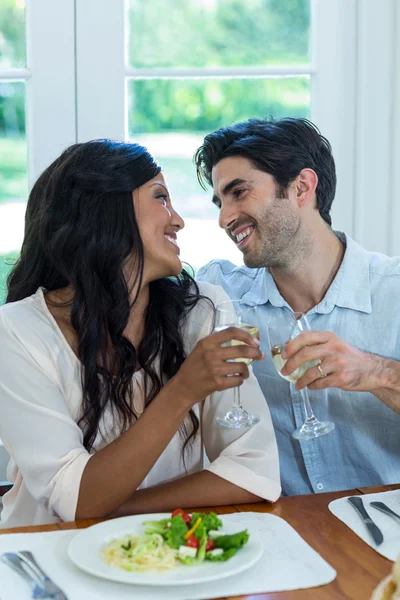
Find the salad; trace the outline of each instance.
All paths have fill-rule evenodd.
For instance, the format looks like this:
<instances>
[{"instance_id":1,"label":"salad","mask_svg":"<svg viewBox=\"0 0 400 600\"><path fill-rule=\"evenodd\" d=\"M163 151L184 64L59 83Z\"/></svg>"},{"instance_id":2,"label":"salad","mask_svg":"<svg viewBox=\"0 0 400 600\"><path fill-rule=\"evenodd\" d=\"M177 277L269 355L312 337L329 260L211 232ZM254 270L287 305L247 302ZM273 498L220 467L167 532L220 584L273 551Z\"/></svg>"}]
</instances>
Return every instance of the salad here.
<instances>
[{"instance_id":1,"label":"salad","mask_svg":"<svg viewBox=\"0 0 400 600\"><path fill-rule=\"evenodd\" d=\"M189 566L198 565L206 561L218 562L227 560L234 556L239 549L247 543L249 536L247 530L232 534L226 534L221 530L222 522L215 513L208 514L195 512L190 515L181 509L175 509L169 518L153 521L144 521L145 534L140 536L128 535L111 541L102 549L101 554L104 561L111 566L129 571L168 570L182 564Z\"/></svg>"}]
</instances>

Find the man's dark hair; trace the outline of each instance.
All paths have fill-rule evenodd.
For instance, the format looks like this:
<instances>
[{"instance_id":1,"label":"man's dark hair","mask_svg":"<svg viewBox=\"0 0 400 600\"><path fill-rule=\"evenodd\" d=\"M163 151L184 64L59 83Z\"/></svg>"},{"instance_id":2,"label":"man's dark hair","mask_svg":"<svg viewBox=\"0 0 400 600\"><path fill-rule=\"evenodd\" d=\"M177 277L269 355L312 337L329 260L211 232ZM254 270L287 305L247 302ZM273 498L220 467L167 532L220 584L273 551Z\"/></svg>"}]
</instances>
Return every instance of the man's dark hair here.
<instances>
[{"instance_id":1,"label":"man's dark hair","mask_svg":"<svg viewBox=\"0 0 400 600\"><path fill-rule=\"evenodd\" d=\"M202 146L197 150L194 158L196 166L198 179L203 188L208 184L212 186L212 169L220 160L232 156L241 156L247 158L257 169L268 173L273 176L277 184L279 195L285 192L288 186L304 168L314 169L318 177L318 185L316 189L317 206L322 218L331 226L330 211L336 188L336 171L330 143L312 122L303 118L263 119L253 118L216 131L206 136Z\"/></svg>"}]
</instances>

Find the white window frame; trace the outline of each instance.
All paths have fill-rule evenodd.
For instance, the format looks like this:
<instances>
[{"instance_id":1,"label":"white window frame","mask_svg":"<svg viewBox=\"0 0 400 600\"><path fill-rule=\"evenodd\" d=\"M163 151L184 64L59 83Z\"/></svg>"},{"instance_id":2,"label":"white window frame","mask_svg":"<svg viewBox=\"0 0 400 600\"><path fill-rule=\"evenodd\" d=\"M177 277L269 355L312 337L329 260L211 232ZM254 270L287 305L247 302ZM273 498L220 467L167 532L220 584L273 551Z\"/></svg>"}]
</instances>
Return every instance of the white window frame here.
<instances>
[{"instance_id":1,"label":"white window frame","mask_svg":"<svg viewBox=\"0 0 400 600\"><path fill-rule=\"evenodd\" d=\"M26 0L26 68L0 69L0 80L12 82L21 81L25 83L26 134L28 149L28 179L30 188L39 175L60 152L76 140L76 126L75 51L75 0L56 1L52 0Z\"/></svg>"}]
</instances>

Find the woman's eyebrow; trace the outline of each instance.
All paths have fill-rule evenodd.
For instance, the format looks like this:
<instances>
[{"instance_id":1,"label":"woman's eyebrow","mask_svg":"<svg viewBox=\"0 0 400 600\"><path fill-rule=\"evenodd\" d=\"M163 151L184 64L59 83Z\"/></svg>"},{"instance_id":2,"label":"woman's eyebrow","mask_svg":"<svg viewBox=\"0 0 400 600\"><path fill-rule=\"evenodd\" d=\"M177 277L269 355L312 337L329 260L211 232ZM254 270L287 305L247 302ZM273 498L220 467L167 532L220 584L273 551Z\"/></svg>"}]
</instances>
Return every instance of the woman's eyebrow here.
<instances>
[{"instance_id":1,"label":"woman's eyebrow","mask_svg":"<svg viewBox=\"0 0 400 600\"><path fill-rule=\"evenodd\" d=\"M162 183L156 182L150 185L152 186L149 187L153 187L157 185L163 187L169 196L169 192L167 188Z\"/></svg>"}]
</instances>

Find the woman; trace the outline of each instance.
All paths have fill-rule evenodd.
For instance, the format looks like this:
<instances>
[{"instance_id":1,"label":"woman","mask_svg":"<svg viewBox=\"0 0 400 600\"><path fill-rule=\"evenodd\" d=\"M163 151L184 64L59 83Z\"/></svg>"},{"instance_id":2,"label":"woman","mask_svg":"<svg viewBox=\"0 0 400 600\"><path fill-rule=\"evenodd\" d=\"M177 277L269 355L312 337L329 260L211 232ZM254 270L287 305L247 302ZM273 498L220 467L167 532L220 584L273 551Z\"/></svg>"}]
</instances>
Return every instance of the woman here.
<instances>
[{"instance_id":1,"label":"woman","mask_svg":"<svg viewBox=\"0 0 400 600\"><path fill-rule=\"evenodd\" d=\"M256 382L244 363L225 362L232 357L262 358L255 340L241 330L233 329L212 334L213 304L227 298L221 288L202 283L201 290L182 268L175 234L185 225L173 208L161 169L146 149L138 145L99 140L71 146L43 173L32 190L27 207L25 234L21 255L9 278L7 304L0 308L0 437L11 456L7 474L14 487L3 497L2 527L168 510L181 506L203 506L277 499L281 491L276 443L268 409ZM232 405L232 387L242 384L246 407L262 416L261 422L249 430L227 430L215 424L215 415ZM233 336L248 346L220 347ZM211 462L203 471L203 449Z\"/></svg>"}]
</instances>

